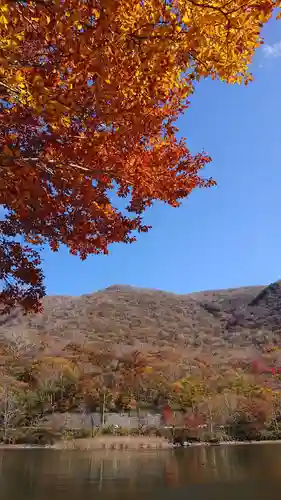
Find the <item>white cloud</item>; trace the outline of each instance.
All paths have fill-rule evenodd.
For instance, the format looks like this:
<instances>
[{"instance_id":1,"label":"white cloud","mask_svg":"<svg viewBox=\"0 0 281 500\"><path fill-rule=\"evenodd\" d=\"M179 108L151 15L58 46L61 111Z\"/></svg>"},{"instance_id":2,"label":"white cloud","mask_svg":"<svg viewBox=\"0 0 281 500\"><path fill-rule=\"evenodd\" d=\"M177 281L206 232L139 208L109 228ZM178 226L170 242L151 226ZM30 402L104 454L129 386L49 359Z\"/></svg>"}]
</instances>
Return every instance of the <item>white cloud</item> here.
<instances>
[{"instance_id":1,"label":"white cloud","mask_svg":"<svg viewBox=\"0 0 281 500\"><path fill-rule=\"evenodd\" d=\"M280 41L276 43L271 45L264 45L263 48L263 52L266 58L272 58L281 57L281 41Z\"/></svg>"}]
</instances>

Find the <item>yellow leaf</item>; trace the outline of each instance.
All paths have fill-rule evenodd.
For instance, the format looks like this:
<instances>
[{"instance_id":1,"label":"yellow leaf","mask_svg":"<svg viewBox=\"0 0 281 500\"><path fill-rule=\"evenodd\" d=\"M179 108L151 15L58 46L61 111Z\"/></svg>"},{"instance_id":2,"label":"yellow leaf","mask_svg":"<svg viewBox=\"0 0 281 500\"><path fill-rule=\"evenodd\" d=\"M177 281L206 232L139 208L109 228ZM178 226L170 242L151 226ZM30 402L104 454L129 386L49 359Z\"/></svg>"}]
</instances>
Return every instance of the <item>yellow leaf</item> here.
<instances>
[{"instance_id":1,"label":"yellow leaf","mask_svg":"<svg viewBox=\"0 0 281 500\"><path fill-rule=\"evenodd\" d=\"M191 20L190 17L189 17L186 15L185 14L182 18L183 23L188 24L190 21Z\"/></svg>"},{"instance_id":2,"label":"yellow leaf","mask_svg":"<svg viewBox=\"0 0 281 500\"><path fill-rule=\"evenodd\" d=\"M110 84L112 82L108 79L107 79L104 81L108 84Z\"/></svg>"},{"instance_id":3,"label":"yellow leaf","mask_svg":"<svg viewBox=\"0 0 281 500\"><path fill-rule=\"evenodd\" d=\"M16 80L17 82L21 82L25 79L24 78L21 71L19 70L17 71L16 72Z\"/></svg>"},{"instance_id":4,"label":"yellow leaf","mask_svg":"<svg viewBox=\"0 0 281 500\"><path fill-rule=\"evenodd\" d=\"M97 9L93 9L92 12L92 13L96 19L99 19L100 15L100 13Z\"/></svg>"},{"instance_id":5,"label":"yellow leaf","mask_svg":"<svg viewBox=\"0 0 281 500\"><path fill-rule=\"evenodd\" d=\"M3 15L1 15L0 18L0 24L7 25L8 25L8 19Z\"/></svg>"},{"instance_id":6,"label":"yellow leaf","mask_svg":"<svg viewBox=\"0 0 281 500\"><path fill-rule=\"evenodd\" d=\"M24 35L25 35L24 31L21 32L16 34L15 37L20 41L22 41L24 39Z\"/></svg>"},{"instance_id":7,"label":"yellow leaf","mask_svg":"<svg viewBox=\"0 0 281 500\"><path fill-rule=\"evenodd\" d=\"M69 127L71 125L71 121L69 116L63 116L62 115L61 122L64 126Z\"/></svg>"}]
</instances>

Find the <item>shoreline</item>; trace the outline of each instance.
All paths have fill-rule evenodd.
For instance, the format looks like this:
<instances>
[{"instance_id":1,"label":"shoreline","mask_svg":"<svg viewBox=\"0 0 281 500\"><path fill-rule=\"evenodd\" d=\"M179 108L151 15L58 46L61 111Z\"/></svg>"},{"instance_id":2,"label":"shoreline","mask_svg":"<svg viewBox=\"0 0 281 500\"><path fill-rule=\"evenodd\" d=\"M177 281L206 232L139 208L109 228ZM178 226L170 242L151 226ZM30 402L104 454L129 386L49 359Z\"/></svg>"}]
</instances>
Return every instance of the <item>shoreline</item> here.
<instances>
[{"instance_id":1,"label":"shoreline","mask_svg":"<svg viewBox=\"0 0 281 500\"><path fill-rule=\"evenodd\" d=\"M214 443L206 441L207 442L189 443L183 447L187 448L189 447L204 446L224 446L243 445L247 445L268 444L281 444L281 439L277 440L262 440L242 441L220 441L216 443Z\"/></svg>"},{"instance_id":2,"label":"shoreline","mask_svg":"<svg viewBox=\"0 0 281 500\"><path fill-rule=\"evenodd\" d=\"M76 450L83 451L100 451L104 450L111 451L149 451L168 450L197 447L216 447L250 445L281 444L281 440L264 440L242 441L221 441L217 443L205 442L186 443L182 446L175 445L165 439L157 438L128 437L124 436L121 438L120 436L115 438L109 437L104 437L84 439L83 438L64 441L59 441L51 445L10 444L0 444L0 450L33 449L44 450L44 449L64 451Z\"/></svg>"}]
</instances>

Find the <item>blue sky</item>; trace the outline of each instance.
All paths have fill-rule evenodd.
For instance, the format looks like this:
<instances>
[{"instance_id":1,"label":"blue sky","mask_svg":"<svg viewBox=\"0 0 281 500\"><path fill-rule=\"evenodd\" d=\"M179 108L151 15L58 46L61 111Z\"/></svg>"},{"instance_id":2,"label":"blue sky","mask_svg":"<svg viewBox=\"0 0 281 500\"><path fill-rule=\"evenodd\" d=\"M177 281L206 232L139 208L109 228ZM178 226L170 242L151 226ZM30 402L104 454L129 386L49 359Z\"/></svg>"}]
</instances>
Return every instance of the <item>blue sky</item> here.
<instances>
[{"instance_id":1,"label":"blue sky","mask_svg":"<svg viewBox=\"0 0 281 500\"><path fill-rule=\"evenodd\" d=\"M264 28L265 46L257 51L252 69L256 80L248 86L230 86L208 80L201 82L192 98L191 107L179 121L180 134L188 138L188 145L193 153L204 150L214 159L205 172L217 180L218 187L208 190L196 190L177 210L158 204L147 213L146 222L154 227L148 234L141 235L134 245L113 245L109 256L93 256L82 262L76 257L70 256L65 248L54 254L47 249L43 254L48 294L64 294L77 295L94 291L115 284L122 284L159 289L180 293L186 293L202 290L266 284L281 278L281 225L280 216L281 182L281 139L281 22L272 21Z\"/></svg>"}]
</instances>

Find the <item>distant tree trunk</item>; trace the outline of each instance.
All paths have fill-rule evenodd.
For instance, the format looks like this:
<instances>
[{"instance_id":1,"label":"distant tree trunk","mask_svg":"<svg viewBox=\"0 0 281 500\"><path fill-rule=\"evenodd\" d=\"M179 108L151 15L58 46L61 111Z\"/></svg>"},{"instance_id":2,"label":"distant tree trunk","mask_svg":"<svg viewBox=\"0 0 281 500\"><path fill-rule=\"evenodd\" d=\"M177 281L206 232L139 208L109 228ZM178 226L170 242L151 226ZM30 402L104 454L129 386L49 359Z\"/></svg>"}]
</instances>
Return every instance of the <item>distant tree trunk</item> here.
<instances>
[{"instance_id":1,"label":"distant tree trunk","mask_svg":"<svg viewBox=\"0 0 281 500\"><path fill-rule=\"evenodd\" d=\"M6 442L8 438L8 432L14 417L18 414L19 410L18 403L6 384L5 384L3 389L1 405L2 407L3 434L3 441Z\"/></svg>"},{"instance_id":2,"label":"distant tree trunk","mask_svg":"<svg viewBox=\"0 0 281 500\"><path fill-rule=\"evenodd\" d=\"M140 401L139 388L137 388L136 401L136 410L138 423L138 427L139 429L141 424L140 419Z\"/></svg>"},{"instance_id":3,"label":"distant tree trunk","mask_svg":"<svg viewBox=\"0 0 281 500\"><path fill-rule=\"evenodd\" d=\"M104 427L105 423L105 419L106 403L106 394L105 391L103 395L102 410L102 427Z\"/></svg>"},{"instance_id":4,"label":"distant tree trunk","mask_svg":"<svg viewBox=\"0 0 281 500\"><path fill-rule=\"evenodd\" d=\"M7 386L5 386L4 391L4 403L3 422L3 428L4 432L3 435L3 441L6 442L7 438L9 424L10 418L9 406L8 401L8 391Z\"/></svg>"}]
</instances>

